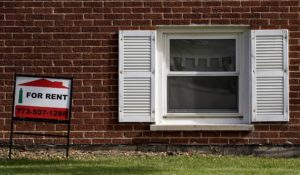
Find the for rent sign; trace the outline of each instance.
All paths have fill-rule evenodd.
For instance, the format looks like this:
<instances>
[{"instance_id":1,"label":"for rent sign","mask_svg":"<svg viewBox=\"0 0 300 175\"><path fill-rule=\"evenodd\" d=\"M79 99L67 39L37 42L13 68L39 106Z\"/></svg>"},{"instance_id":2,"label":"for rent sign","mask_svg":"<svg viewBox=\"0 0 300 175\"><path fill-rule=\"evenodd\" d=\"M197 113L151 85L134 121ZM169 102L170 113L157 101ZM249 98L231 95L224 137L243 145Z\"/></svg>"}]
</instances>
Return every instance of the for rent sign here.
<instances>
[{"instance_id":1,"label":"for rent sign","mask_svg":"<svg viewBox=\"0 0 300 175\"><path fill-rule=\"evenodd\" d=\"M14 107L14 117L23 118L39 119L62 120L68 120L71 98L71 87L72 83L71 79L51 78L36 77L24 76L16 76Z\"/></svg>"}]
</instances>

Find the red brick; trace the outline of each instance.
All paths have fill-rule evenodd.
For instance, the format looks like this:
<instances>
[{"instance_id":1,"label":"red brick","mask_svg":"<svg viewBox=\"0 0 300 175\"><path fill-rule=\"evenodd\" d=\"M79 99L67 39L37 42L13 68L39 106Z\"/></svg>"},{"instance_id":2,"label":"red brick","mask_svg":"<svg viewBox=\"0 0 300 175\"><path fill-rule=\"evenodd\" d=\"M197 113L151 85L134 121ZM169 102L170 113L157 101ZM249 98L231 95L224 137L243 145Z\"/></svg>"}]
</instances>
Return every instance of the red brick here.
<instances>
[{"instance_id":1,"label":"red brick","mask_svg":"<svg viewBox=\"0 0 300 175\"><path fill-rule=\"evenodd\" d=\"M175 13L188 13L192 12L192 9L188 7L180 7L176 8L172 8L172 12Z\"/></svg>"},{"instance_id":2,"label":"red brick","mask_svg":"<svg viewBox=\"0 0 300 175\"><path fill-rule=\"evenodd\" d=\"M232 12L250 12L250 8L248 7L233 7L232 10Z\"/></svg>"},{"instance_id":3,"label":"red brick","mask_svg":"<svg viewBox=\"0 0 300 175\"><path fill-rule=\"evenodd\" d=\"M55 125L51 124L53 125L45 124L47 125L36 125L36 130L39 131L55 131Z\"/></svg>"},{"instance_id":4,"label":"red brick","mask_svg":"<svg viewBox=\"0 0 300 175\"><path fill-rule=\"evenodd\" d=\"M262 13L261 16L261 18L277 19L279 18L280 14L278 13Z\"/></svg>"},{"instance_id":5,"label":"red brick","mask_svg":"<svg viewBox=\"0 0 300 175\"><path fill-rule=\"evenodd\" d=\"M82 27L82 32L100 32L100 28L98 27Z\"/></svg>"},{"instance_id":6,"label":"red brick","mask_svg":"<svg viewBox=\"0 0 300 175\"><path fill-rule=\"evenodd\" d=\"M279 132L260 132L260 137L263 138L278 138L279 136Z\"/></svg>"},{"instance_id":7,"label":"red brick","mask_svg":"<svg viewBox=\"0 0 300 175\"><path fill-rule=\"evenodd\" d=\"M251 19L250 22L251 25L268 25L269 23L269 21L267 20Z\"/></svg>"},{"instance_id":8,"label":"red brick","mask_svg":"<svg viewBox=\"0 0 300 175\"><path fill-rule=\"evenodd\" d=\"M169 142L171 141L167 138L152 138L150 139L151 143L167 144L171 143Z\"/></svg>"},{"instance_id":9,"label":"red brick","mask_svg":"<svg viewBox=\"0 0 300 175\"><path fill-rule=\"evenodd\" d=\"M124 19L143 19L143 15L141 14L124 14Z\"/></svg>"},{"instance_id":10,"label":"red brick","mask_svg":"<svg viewBox=\"0 0 300 175\"><path fill-rule=\"evenodd\" d=\"M289 10L289 8L287 7L270 7L270 12L288 12Z\"/></svg>"},{"instance_id":11,"label":"red brick","mask_svg":"<svg viewBox=\"0 0 300 175\"><path fill-rule=\"evenodd\" d=\"M240 132L236 131L229 131L227 132L221 132L221 137L240 137L241 136Z\"/></svg>"},{"instance_id":12,"label":"red brick","mask_svg":"<svg viewBox=\"0 0 300 175\"><path fill-rule=\"evenodd\" d=\"M140 13L144 13L146 16L146 14L151 12L151 8L133 8L132 11L133 14Z\"/></svg>"},{"instance_id":13,"label":"red brick","mask_svg":"<svg viewBox=\"0 0 300 175\"><path fill-rule=\"evenodd\" d=\"M229 142L230 141L226 138L209 138L209 144L218 144L227 145Z\"/></svg>"},{"instance_id":14,"label":"red brick","mask_svg":"<svg viewBox=\"0 0 300 175\"><path fill-rule=\"evenodd\" d=\"M215 6L213 7L217 6L221 6L221 2L217 1L205 1L204 3L203 1L203 6Z\"/></svg>"},{"instance_id":15,"label":"red brick","mask_svg":"<svg viewBox=\"0 0 300 175\"><path fill-rule=\"evenodd\" d=\"M132 131L133 130L133 126L131 125L127 125L129 124L125 125L116 125L114 126L114 130L119 131L119 130L129 132L127 131Z\"/></svg>"},{"instance_id":16,"label":"red brick","mask_svg":"<svg viewBox=\"0 0 300 175\"><path fill-rule=\"evenodd\" d=\"M162 19L162 14L145 14L144 17L146 19Z\"/></svg>"},{"instance_id":17,"label":"red brick","mask_svg":"<svg viewBox=\"0 0 300 175\"><path fill-rule=\"evenodd\" d=\"M65 17L66 20L83 20L83 14L66 14Z\"/></svg>"},{"instance_id":18,"label":"red brick","mask_svg":"<svg viewBox=\"0 0 300 175\"><path fill-rule=\"evenodd\" d=\"M298 32L292 32L290 33L290 37L299 38L300 36L300 32L296 31ZM293 23L297 21L289 21ZM300 24L299 20L298 23Z\"/></svg>"},{"instance_id":19,"label":"red brick","mask_svg":"<svg viewBox=\"0 0 300 175\"><path fill-rule=\"evenodd\" d=\"M44 7L62 7L62 2L53 2L45 1L44 3Z\"/></svg>"},{"instance_id":20,"label":"red brick","mask_svg":"<svg viewBox=\"0 0 300 175\"><path fill-rule=\"evenodd\" d=\"M207 145L209 143L207 138L192 138L194 139L190 139L190 144L194 145L197 144L202 144Z\"/></svg>"},{"instance_id":21,"label":"red brick","mask_svg":"<svg viewBox=\"0 0 300 175\"><path fill-rule=\"evenodd\" d=\"M189 139L185 138L179 138L181 139L176 138L175 140L175 138L171 138L170 140L170 144L188 144L189 143Z\"/></svg>"},{"instance_id":22,"label":"red brick","mask_svg":"<svg viewBox=\"0 0 300 175\"><path fill-rule=\"evenodd\" d=\"M203 6L203 2L199 1L185 1L184 3L183 1L183 6L193 6L191 7L199 6Z\"/></svg>"},{"instance_id":23,"label":"red brick","mask_svg":"<svg viewBox=\"0 0 300 175\"><path fill-rule=\"evenodd\" d=\"M104 2L104 7L123 7L124 6L124 2Z\"/></svg>"},{"instance_id":24,"label":"red brick","mask_svg":"<svg viewBox=\"0 0 300 175\"><path fill-rule=\"evenodd\" d=\"M73 11L73 13L77 13L81 14L88 13L92 13L93 12L93 8L74 8Z\"/></svg>"},{"instance_id":25,"label":"red brick","mask_svg":"<svg viewBox=\"0 0 300 175\"><path fill-rule=\"evenodd\" d=\"M105 26L112 26L112 22L114 21L110 20L95 20L94 23L94 25Z\"/></svg>"},{"instance_id":26,"label":"red brick","mask_svg":"<svg viewBox=\"0 0 300 175\"><path fill-rule=\"evenodd\" d=\"M151 21L149 20L133 20L132 23L132 25L150 25Z\"/></svg>"},{"instance_id":27,"label":"red brick","mask_svg":"<svg viewBox=\"0 0 300 175\"><path fill-rule=\"evenodd\" d=\"M124 2L124 6L127 7L142 7L143 6L143 2L140 2L136 1L138 2L132 1L128 2Z\"/></svg>"},{"instance_id":28,"label":"red brick","mask_svg":"<svg viewBox=\"0 0 300 175\"><path fill-rule=\"evenodd\" d=\"M83 40L82 43L82 45L87 46L101 46L101 41L97 40Z\"/></svg>"},{"instance_id":29,"label":"red brick","mask_svg":"<svg viewBox=\"0 0 300 175\"><path fill-rule=\"evenodd\" d=\"M120 14L113 13L115 14L104 14L104 19L123 19L123 14L119 13Z\"/></svg>"},{"instance_id":30,"label":"red brick","mask_svg":"<svg viewBox=\"0 0 300 175\"><path fill-rule=\"evenodd\" d=\"M89 20L84 20L86 21L74 21L74 25L77 26L92 26L93 25L93 21L91 20L87 21Z\"/></svg>"},{"instance_id":31,"label":"red brick","mask_svg":"<svg viewBox=\"0 0 300 175\"><path fill-rule=\"evenodd\" d=\"M81 2L72 1L70 2L64 2L63 5L65 7L82 7L83 3Z\"/></svg>"},{"instance_id":32,"label":"red brick","mask_svg":"<svg viewBox=\"0 0 300 175\"><path fill-rule=\"evenodd\" d=\"M52 34L33 34L33 39L51 39L52 38Z\"/></svg>"},{"instance_id":33,"label":"red brick","mask_svg":"<svg viewBox=\"0 0 300 175\"><path fill-rule=\"evenodd\" d=\"M93 8L93 12L95 13L112 13L112 9L108 8ZM99 14L97 14L97 15L98 15ZM102 15L103 14L101 14L101 15Z\"/></svg>"},{"instance_id":34,"label":"red brick","mask_svg":"<svg viewBox=\"0 0 300 175\"><path fill-rule=\"evenodd\" d=\"M203 16L203 18L208 19L219 18L223 17L221 15L221 13L204 13Z\"/></svg>"},{"instance_id":35,"label":"red brick","mask_svg":"<svg viewBox=\"0 0 300 175\"><path fill-rule=\"evenodd\" d=\"M188 25L192 23L188 20L172 20L172 24L175 25Z\"/></svg>"},{"instance_id":36,"label":"red brick","mask_svg":"<svg viewBox=\"0 0 300 175\"><path fill-rule=\"evenodd\" d=\"M192 12L207 13L210 13L211 12L211 8L197 8L193 7L192 10Z\"/></svg>"},{"instance_id":37,"label":"red brick","mask_svg":"<svg viewBox=\"0 0 300 175\"><path fill-rule=\"evenodd\" d=\"M254 125L254 130L257 131L269 131L270 130L270 126L267 124L258 124Z\"/></svg>"},{"instance_id":38,"label":"red brick","mask_svg":"<svg viewBox=\"0 0 300 175\"><path fill-rule=\"evenodd\" d=\"M12 36L14 35L10 34L0 34L0 38L1 40L8 39L12 39Z\"/></svg>"},{"instance_id":39,"label":"red brick","mask_svg":"<svg viewBox=\"0 0 300 175\"><path fill-rule=\"evenodd\" d=\"M97 138L95 139L103 137L104 133L103 135L103 132L87 132L84 134L85 138L92 138L94 139Z\"/></svg>"},{"instance_id":40,"label":"red brick","mask_svg":"<svg viewBox=\"0 0 300 175\"><path fill-rule=\"evenodd\" d=\"M230 21L225 19L219 20L217 20L213 19L212 21L211 19L211 24L230 24Z\"/></svg>"},{"instance_id":41,"label":"red brick","mask_svg":"<svg viewBox=\"0 0 300 175\"><path fill-rule=\"evenodd\" d=\"M268 143L268 139L251 139L253 138L249 139L249 144L267 144Z\"/></svg>"},{"instance_id":42,"label":"red brick","mask_svg":"<svg viewBox=\"0 0 300 175\"><path fill-rule=\"evenodd\" d=\"M54 22L52 21L34 21L34 26L40 26L44 27L49 26L54 26Z\"/></svg>"},{"instance_id":43,"label":"red brick","mask_svg":"<svg viewBox=\"0 0 300 175\"><path fill-rule=\"evenodd\" d=\"M73 12L73 8L55 8L54 11L54 13L72 13Z\"/></svg>"},{"instance_id":44,"label":"red brick","mask_svg":"<svg viewBox=\"0 0 300 175\"><path fill-rule=\"evenodd\" d=\"M252 7L251 10L251 12L269 12L269 7Z\"/></svg>"},{"instance_id":45,"label":"red brick","mask_svg":"<svg viewBox=\"0 0 300 175\"><path fill-rule=\"evenodd\" d=\"M112 142L114 144L132 144L132 140L130 139L113 139Z\"/></svg>"},{"instance_id":46,"label":"red brick","mask_svg":"<svg viewBox=\"0 0 300 175\"><path fill-rule=\"evenodd\" d=\"M192 22L190 23L195 24L209 24L209 20L196 20L194 19L190 21Z\"/></svg>"},{"instance_id":47,"label":"red brick","mask_svg":"<svg viewBox=\"0 0 300 175\"><path fill-rule=\"evenodd\" d=\"M96 2L92 1L86 1L88 2L83 2L83 6L86 7L93 7L91 8L99 7L103 7L103 2L99 1L100 2L94 1Z\"/></svg>"},{"instance_id":48,"label":"red brick","mask_svg":"<svg viewBox=\"0 0 300 175\"><path fill-rule=\"evenodd\" d=\"M222 4L222 6L232 6L230 7L236 6L240 6L241 4L241 2L239 1L223 1Z\"/></svg>"},{"instance_id":49,"label":"red brick","mask_svg":"<svg viewBox=\"0 0 300 175\"><path fill-rule=\"evenodd\" d=\"M183 19L188 19L186 18L191 19L201 19L202 18L202 14L198 14L194 13L196 14L185 14L183 15Z\"/></svg>"},{"instance_id":50,"label":"red brick","mask_svg":"<svg viewBox=\"0 0 300 175\"><path fill-rule=\"evenodd\" d=\"M45 73L62 73L62 68L58 67L44 67L43 70Z\"/></svg>"},{"instance_id":51,"label":"red brick","mask_svg":"<svg viewBox=\"0 0 300 175\"><path fill-rule=\"evenodd\" d=\"M12 53L13 52L13 48L9 47L0 47L0 52L5 53Z\"/></svg>"},{"instance_id":52,"label":"red brick","mask_svg":"<svg viewBox=\"0 0 300 175\"><path fill-rule=\"evenodd\" d=\"M227 12L231 12L231 8L229 7L213 7L212 10L213 13Z\"/></svg>"},{"instance_id":53,"label":"red brick","mask_svg":"<svg viewBox=\"0 0 300 175\"><path fill-rule=\"evenodd\" d=\"M297 0L290 0L288 1L281 1L280 4L282 6L299 6L299 1Z\"/></svg>"},{"instance_id":54,"label":"red brick","mask_svg":"<svg viewBox=\"0 0 300 175\"><path fill-rule=\"evenodd\" d=\"M14 47L14 53L31 53L33 51L32 47Z\"/></svg>"},{"instance_id":55,"label":"red brick","mask_svg":"<svg viewBox=\"0 0 300 175\"><path fill-rule=\"evenodd\" d=\"M251 23L249 21L251 20L243 19L238 20L240 19L231 19L230 22L232 24L246 24L244 25Z\"/></svg>"},{"instance_id":56,"label":"red brick","mask_svg":"<svg viewBox=\"0 0 300 175\"><path fill-rule=\"evenodd\" d=\"M283 19L299 19L299 14L297 13L291 13L287 14L283 13L281 15L280 13L280 18Z\"/></svg>"},{"instance_id":57,"label":"red brick","mask_svg":"<svg viewBox=\"0 0 300 175\"><path fill-rule=\"evenodd\" d=\"M300 7L290 7L290 12L300 12Z\"/></svg>"},{"instance_id":58,"label":"red brick","mask_svg":"<svg viewBox=\"0 0 300 175\"><path fill-rule=\"evenodd\" d=\"M6 16L5 14L6 20L25 20L25 15L23 14L7 14Z\"/></svg>"},{"instance_id":59,"label":"red brick","mask_svg":"<svg viewBox=\"0 0 300 175\"><path fill-rule=\"evenodd\" d=\"M92 144L92 139L72 139L73 144Z\"/></svg>"},{"instance_id":60,"label":"red brick","mask_svg":"<svg viewBox=\"0 0 300 175\"><path fill-rule=\"evenodd\" d=\"M288 132L287 131L285 132L280 132L280 137L287 138L299 138L300 134L300 133L296 131L292 131Z\"/></svg>"},{"instance_id":61,"label":"red brick","mask_svg":"<svg viewBox=\"0 0 300 175\"><path fill-rule=\"evenodd\" d=\"M20 40L6 40L5 43L6 46L24 46L24 41Z\"/></svg>"},{"instance_id":62,"label":"red brick","mask_svg":"<svg viewBox=\"0 0 300 175\"><path fill-rule=\"evenodd\" d=\"M271 125L270 126L270 131L285 131L289 129L289 126L286 124L273 124Z\"/></svg>"},{"instance_id":63,"label":"red brick","mask_svg":"<svg viewBox=\"0 0 300 175\"><path fill-rule=\"evenodd\" d=\"M34 8L33 11L34 13L38 13L42 14L46 13L47 14L51 14L52 12L52 8Z\"/></svg>"},{"instance_id":64,"label":"red brick","mask_svg":"<svg viewBox=\"0 0 300 175\"><path fill-rule=\"evenodd\" d=\"M43 7L43 2L23 2L24 7Z\"/></svg>"},{"instance_id":65,"label":"red brick","mask_svg":"<svg viewBox=\"0 0 300 175\"><path fill-rule=\"evenodd\" d=\"M240 18L240 13L226 13L222 14L222 17L225 18Z\"/></svg>"},{"instance_id":66,"label":"red brick","mask_svg":"<svg viewBox=\"0 0 300 175\"><path fill-rule=\"evenodd\" d=\"M162 2L157 2L153 1L151 2L144 2L144 6L147 7L162 7L163 3L162 5Z\"/></svg>"},{"instance_id":67,"label":"red brick","mask_svg":"<svg viewBox=\"0 0 300 175\"><path fill-rule=\"evenodd\" d=\"M261 1L261 6L279 6L280 5L280 1L276 1L272 0L273 1Z\"/></svg>"},{"instance_id":68,"label":"red brick","mask_svg":"<svg viewBox=\"0 0 300 175\"><path fill-rule=\"evenodd\" d=\"M171 13L171 8L152 8L152 11L155 13Z\"/></svg>"},{"instance_id":69,"label":"red brick","mask_svg":"<svg viewBox=\"0 0 300 175\"><path fill-rule=\"evenodd\" d=\"M261 5L260 1L255 1L249 0L251 1L242 1L241 4L243 6L260 6Z\"/></svg>"},{"instance_id":70,"label":"red brick","mask_svg":"<svg viewBox=\"0 0 300 175\"><path fill-rule=\"evenodd\" d=\"M114 8L112 9L113 13L131 13L132 11L132 9L130 8Z\"/></svg>"},{"instance_id":71,"label":"red brick","mask_svg":"<svg viewBox=\"0 0 300 175\"><path fill-rule=\"evenodd\" d=\"M230 138L229 140L229 144L232 145L242 145L249 144L249 140L246 138Z\"/></svg>"},{"instance_id":72,"label":"red brick","mask_svg":"<svg viewBox=\"0 0 300 175\"><path fill-rule=\"evenodd\" d=\"M181 7L182 6L182 2L175 1L173 2L163 2L163 6L168 7Z\"/></svg>"},{"instance_id":73,"label":"red brick","mask_svg":"<svg viewBox=\"0 0 300 175\"><path fill-rule=\"evenodd\" d=\"M79 67L75 66L77 67L65 67L63 68L63 72L71 73L80 72L83 70L81 69L83 68Z\"/></svg>"},{"instance_id":74,"label":"red brick","mask_svg":"<svg viewBox=\"0 0 300 175\"><path fill-rule=\"evenodd\" d=\"M16 2L10 1L12 2L8 1L4 1L6 2L3 2L3 7L9 8L10 7L23 7L24 5L24 3L22 2Z\"/></svg>"}]
</instances>

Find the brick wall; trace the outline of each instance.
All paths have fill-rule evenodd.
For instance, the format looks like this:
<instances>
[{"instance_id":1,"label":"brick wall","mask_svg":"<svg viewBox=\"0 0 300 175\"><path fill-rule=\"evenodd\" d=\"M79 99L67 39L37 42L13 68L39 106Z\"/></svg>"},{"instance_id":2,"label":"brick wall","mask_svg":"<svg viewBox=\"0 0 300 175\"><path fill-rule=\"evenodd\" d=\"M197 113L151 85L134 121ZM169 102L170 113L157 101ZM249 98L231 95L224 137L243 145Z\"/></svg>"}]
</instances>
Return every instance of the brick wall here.
<instances>
[{"instance_id":1,"label":"brick wall","mask_svg":"<svg viewBox=\"0 0 300 175\"><path fill-rule=\"evenodd\" d=\"M152 143L188 144L300 144L300 37L299 0L257 1L147 1L73 1L9 1L0 1L0 144L8 142L10 124L14 73L69 77L74 77L74 91L72 133L72 144L129 144ZM289 29L290 33L290 66L290 123L275 123L255 124L255 132L150 132L148 123L137 123L121 124L117 122L118 80L117 68L118 62L118 31L128 29L140 30L149 29L155 29L155 25L187 25L191 24L251 25L251 29ZM16 126L17 131L38 130L50 133L67 129L62 125L21 123ZM54 143L54 141L65 142L61 139L45 139L22 136L18 136L18 143Z\"/></svg>"}]
</instances>

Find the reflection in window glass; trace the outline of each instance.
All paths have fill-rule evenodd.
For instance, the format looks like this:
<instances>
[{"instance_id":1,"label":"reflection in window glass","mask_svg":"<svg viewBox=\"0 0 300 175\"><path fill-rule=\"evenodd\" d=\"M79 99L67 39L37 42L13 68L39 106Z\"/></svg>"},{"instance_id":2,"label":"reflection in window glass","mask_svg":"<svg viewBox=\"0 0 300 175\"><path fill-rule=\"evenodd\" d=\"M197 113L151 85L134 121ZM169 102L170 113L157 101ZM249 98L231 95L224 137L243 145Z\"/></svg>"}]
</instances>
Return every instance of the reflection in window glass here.
<instances>
[{"instance_id":1,"label":"reflection in window glass","mask_svg":"<svg viewBox=\"0 0 300 175\"><path fill-rule=\"evenodd\" d=\"M236 46L235 39L170 39L170 70L173 71L235 71L235 67L236 61L235 63L236 53Z\"/></svg>"},{"instance_id":2,"label":"reflection in window glass","mask_svg":"<svg viewBox=\"0 0 300 175\"><path fill-rule=\"evenodd\" d=\"M196 64L195 66L195 62L196 60L192 58L186 58L184 61L185 65L184 63L184 67L195 68Z\"/></svg>"},{"instance_id":3,"label":"reflection in window glass","mask_svg":"<svg viewBox=\"0 0 300 175\"><path fill-rule=\"evenodd\" d=\"M191 113L205 112L209 113L224 112L238 112L238 76L220 76L216 77L206 76L194 76L189 77L185 76L169 76L167 88L168 92L168 99L167 103L169 113Z\"/></svg>"}]
</instances>

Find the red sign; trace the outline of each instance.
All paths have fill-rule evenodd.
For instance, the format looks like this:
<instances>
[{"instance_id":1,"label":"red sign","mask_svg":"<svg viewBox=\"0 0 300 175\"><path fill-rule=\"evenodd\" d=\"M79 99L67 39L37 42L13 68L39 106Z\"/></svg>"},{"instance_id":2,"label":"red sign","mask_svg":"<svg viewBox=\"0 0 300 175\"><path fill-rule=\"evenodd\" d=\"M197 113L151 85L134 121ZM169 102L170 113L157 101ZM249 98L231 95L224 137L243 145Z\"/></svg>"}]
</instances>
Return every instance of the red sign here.
<instances>
[{"instance_id":1,"label":"red sign","mask_svg":"<svg viewBox=\"0 0 300 175\"><path fill-rule=\"evenodd\" d=\"M23 118L40 119L63 120L68 120L70 104L71 94L71 79L43 78L33 77L21 76L16 76L15 94L14 117Z\"/></svg>"}]
</instances>

